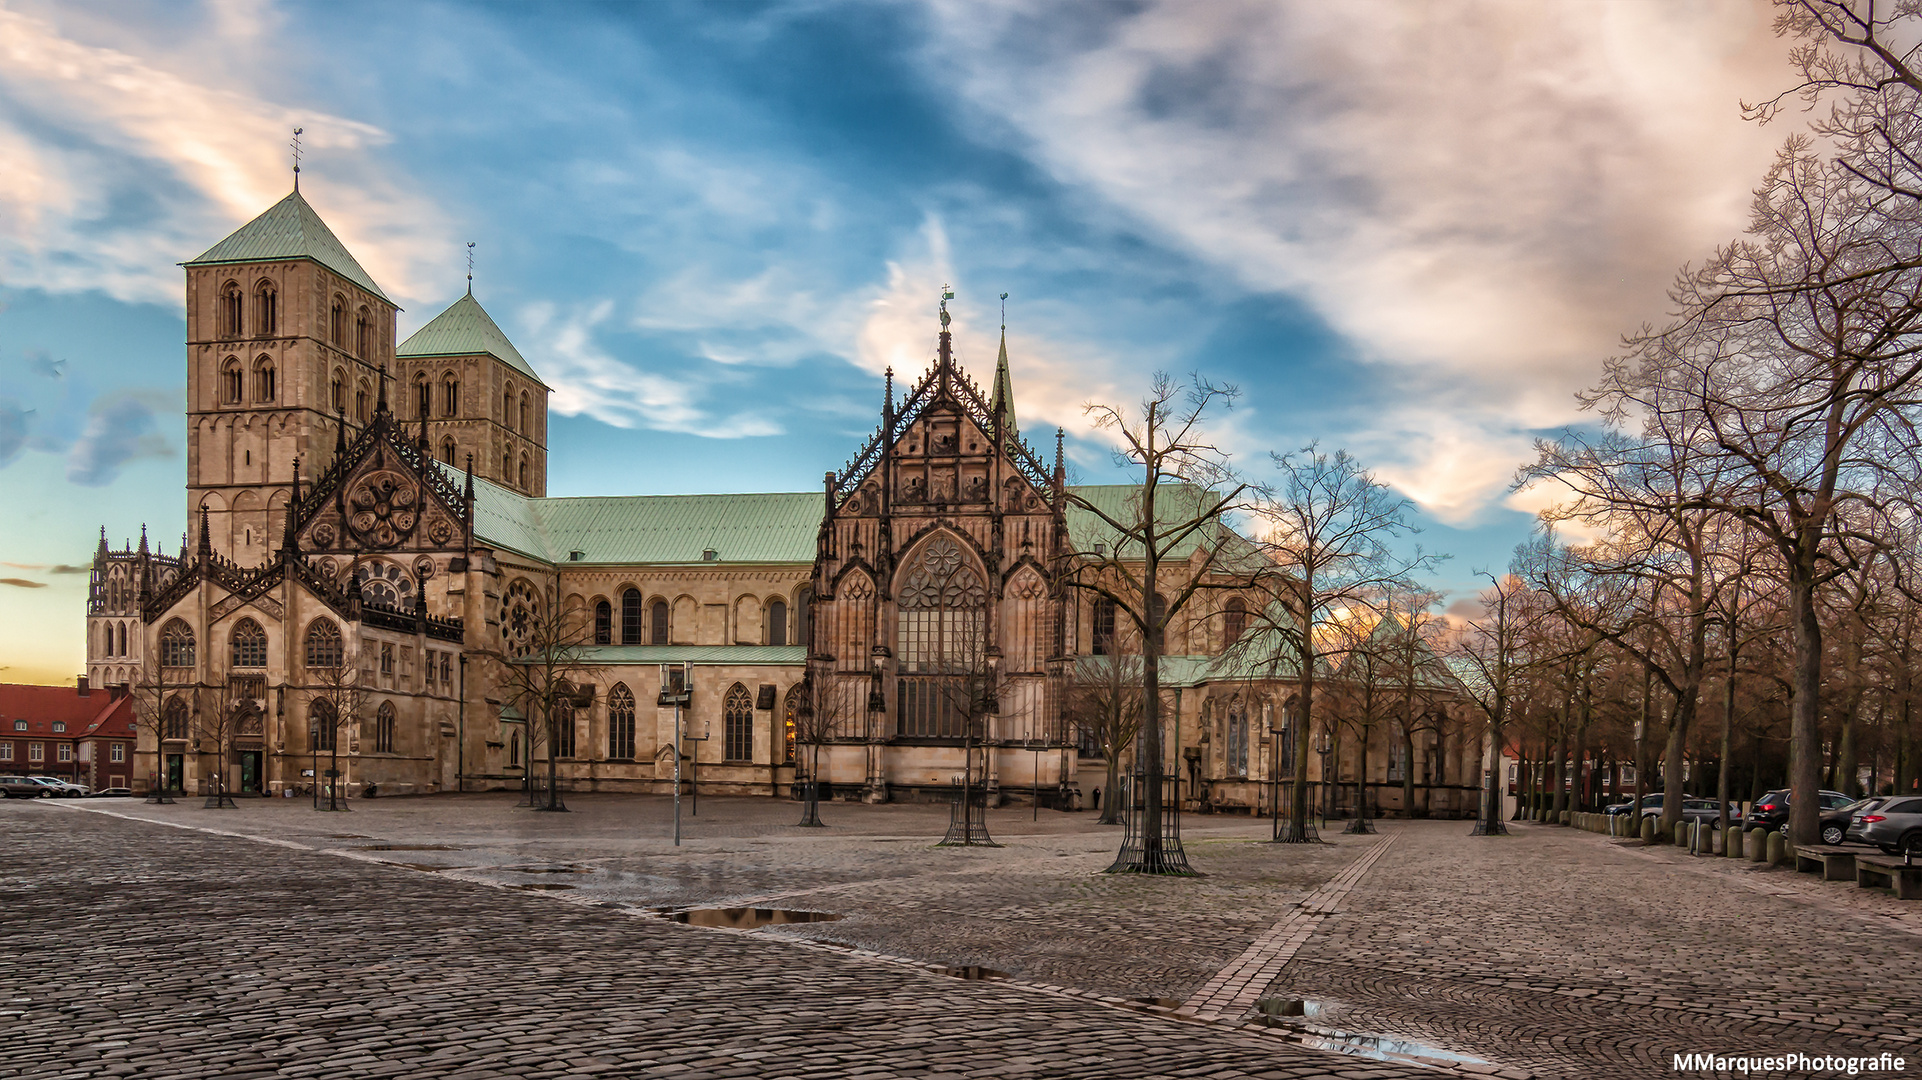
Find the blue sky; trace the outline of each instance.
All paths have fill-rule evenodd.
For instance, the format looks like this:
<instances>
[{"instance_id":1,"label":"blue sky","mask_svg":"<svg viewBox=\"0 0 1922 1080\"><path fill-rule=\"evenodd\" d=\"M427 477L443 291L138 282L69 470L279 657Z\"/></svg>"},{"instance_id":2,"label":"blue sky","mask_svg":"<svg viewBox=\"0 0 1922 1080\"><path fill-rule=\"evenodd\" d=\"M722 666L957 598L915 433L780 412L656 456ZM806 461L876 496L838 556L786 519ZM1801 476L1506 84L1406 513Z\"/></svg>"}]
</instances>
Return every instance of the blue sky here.
<instances>
[{"instance_id":1,"label":"blue sky","mask_svg":"<svg viewBox=\"0 0 1922 1080\"><path fill-rule=\"evenodd\" d=\"M1063 425L1080 479L1113 479L1107 449L1085 423L1083 404L1136 398L1154 371L1200 372L1244 390L1219 436L1248 469L1311 440L1348 448L1416 503L1425 548L1454 555L1434 583L1460 593L1525 535L1531 498L1507 490L1533 436L1581 419L1571 402L1622 333L1659 314L1677 266L1740 231L1748 192L1784 132L1742 123L1737 104L1787 86L1785 52L1762 2L921 4L53 4L0 0L0 488L0 680L60 681L80 670L84 567L103 524L116 546L142 526L170 548L184 529L181 261L197 255L286 193L289 131L306 128L302 191L404 311L403 336L461 293L466 241L477 243L476 294L555 390L550 473L553 494L815 489L877 422L883 368L911 381L931 355L938 287L953 284L961 358L986 381L1004 291L1020 421L1032 439Z\"/></svg>"}]
</instances>

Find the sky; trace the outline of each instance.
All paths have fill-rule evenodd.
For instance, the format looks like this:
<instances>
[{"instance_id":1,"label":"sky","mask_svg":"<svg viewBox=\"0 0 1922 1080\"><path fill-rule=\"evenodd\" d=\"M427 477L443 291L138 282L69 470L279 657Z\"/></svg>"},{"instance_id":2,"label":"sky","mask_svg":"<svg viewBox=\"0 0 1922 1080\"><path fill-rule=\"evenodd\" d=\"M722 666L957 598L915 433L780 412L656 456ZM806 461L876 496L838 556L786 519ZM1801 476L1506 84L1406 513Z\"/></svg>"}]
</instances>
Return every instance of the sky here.
<instances>
[{"instance_id":1,"label":"sky","mask_svg":"<svg viewBox=\"0 0 1922 1080\"><path fill-rule=\"evenodd\" d=\"M1449 556L1430 583L1460 597L1527 535L1537 495L1510 486L1534 439L1590 420L1574 404L1624 334L1663 317L1674 272L1741 233L1751 192L1788 130L1744 122L1739 106L1790 87L1787 51L1762 0L1351 0L1347 2L913 3L531 4L182 2L69 4L0 0L0 682L60 682L82 670L86 570L102 526L118 548L142 529L169 551L185 529L183 262L284 197L291 186L290 131L303 127L302 193L400 306L403 338L462 294L468 241L476 244L475 294L551 386L551 495L814 490L878 425L884 370L909 383L932 359L940 287L953 286L957 354L983 385L992 377L1003 291L1018 418L1031 441L1065 428L1073 477L1087 483L1122 479L1085 406L1138 400L1158 370L1234 384L1241 396L1212 430L1240 468L1261 480L1271 451L1345 447L1410 501L1422 548Z\"/></svg>"}]
</instances>

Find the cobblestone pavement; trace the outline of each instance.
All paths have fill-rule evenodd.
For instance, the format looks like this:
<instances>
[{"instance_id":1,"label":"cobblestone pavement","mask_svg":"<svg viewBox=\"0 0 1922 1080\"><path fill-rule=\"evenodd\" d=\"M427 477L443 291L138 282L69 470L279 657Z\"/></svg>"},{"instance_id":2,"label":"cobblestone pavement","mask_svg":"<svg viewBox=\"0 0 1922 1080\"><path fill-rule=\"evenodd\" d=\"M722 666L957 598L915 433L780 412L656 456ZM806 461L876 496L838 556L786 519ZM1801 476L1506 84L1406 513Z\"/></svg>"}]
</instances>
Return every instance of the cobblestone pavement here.
<instances>
[{"instance_id":1,"label":"cobblestone pavement","mask_svg":"<svg viewBox=\"0 0 1922 1080\"><path fill-rule=\"evenodd\" d=\"M1391 1034L1528 1066L1539 1074L1642 1079L1669 1073L1674 1053L1898 1055L1915 1071L1922 1056L1922 922L1913 905L1887 893L1724 858L1693 858L1666 847L1648 849L1573 830L1523 825L1505 839L1434 836L1435 825L1414 823L1407 836L1298 950L1265 994L1324 1003L1318 1020L1338 1028Z\"/></svg>"},{"instance_id":2,"label":"cobblestone pavement","mask_svg":"<svg viewBox=\"0 0 1922 1080\"><path fill-rule=\"evenodd\" d=\"M1298 1042L1319 1032L1382 1035L1387 1050L1456 1061L1456 1072L1641 1078L1667 1074L1673 1052L1922 1053L1922 907L1878 891L1559 829L1521 826L1511 838L1468 838L1466 822L1384 822L1381 836L1337 836L1330 845L1261 845L1268 823L1215 817L1184 820L1192 862L1209 876L1188 880L1101 876L1119 835L1086 815L990 811L999 849L937 849L945 807L828 805L828 829L795 829L796 806L762 799L706 799L675 849L668 799L572 796L572 814L535 814L493 795L356 801L353 814L317 814L298 800L245 801L232 812L126 802L0 805L0 991L42 1000L13 966L122 965L62 1000L81 1010L158 999L227 1042L245 1027L225 1011L241 1007L280 1047L337 1053L331 1023L375 1041L353 1075L558 1075L514 1056L525 1038L546 1039L543 1061L605 1060L612 1075L752 1076L903 1075L1063 1076L1408 1075L1406 1065L1324 1057L1237 1022L1255 999L1305 999L1308 1016L1283 1021ZM818 909L843 918L739 933L690 930L637 914L690 906ZM433 1063L379 1071L378 1024L405 1017L399 1048L432 1046ZM915 965L986 966L1026 984L958 982ZM86 1039L154 1050L153 1035L115 1035L103 1012ZM225 838L80 812L81 808L252 838ZM258 1075L296 1075L308 1059L266 1058ZM97 934L130 926L136 948L116 953ZM27 1021L0 1004L0 1045ZM1187 1022L1172 1009L1184 1001L1222 1022ZM1126 999L1162 999L1154 1014L1117 1008ZM452 1008L446 1031L422 1017Z\"/></svg>"},{"instance_id":3,"label":"cobblestone pavement","mask_svg":"<svg viewBox=\"0 0 1922 1080\"><path fill-rule=\"evenodd\" d=\"M146 824L49 805L7 803L0 818L0 1077L482 1077L669 1076L682 1080L759 1077L1234 1077L1399 1080L1433 1073L1304 1048L1263 1032L1203 1024L1103 1004L1071 993L1004 982L971 982L757 933L710 930L286 846Z\"/></svg>"}]
</instances>

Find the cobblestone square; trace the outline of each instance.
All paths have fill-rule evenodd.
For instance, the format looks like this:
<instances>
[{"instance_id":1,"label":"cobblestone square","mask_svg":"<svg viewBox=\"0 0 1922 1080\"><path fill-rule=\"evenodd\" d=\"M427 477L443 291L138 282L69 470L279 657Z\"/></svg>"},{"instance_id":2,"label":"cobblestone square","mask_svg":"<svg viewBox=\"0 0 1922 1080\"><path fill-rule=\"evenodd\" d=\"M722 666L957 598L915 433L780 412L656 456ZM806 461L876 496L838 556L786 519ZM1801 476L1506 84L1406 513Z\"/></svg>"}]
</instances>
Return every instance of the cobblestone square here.
<instances>
[{"instance_id":1,"label":"cobblestone square","mask_svg":"<svg viewBox=\"0 0 1922 1080\"><path fill-rule=\"evenodd\" d=\"M1460 1075L1646 1077L1667 1074L1673 1053L1922 1054L1922 916L1888 892L1526 824L1506 839L1470 839L1463 821L1382 822L1379 836L1332 835L1324 846L1268 846L1265 820L1185 818L1189 854L1204 878L1177 880L1103 875L1119 834L1085 814L992 810L996 848L938 849L945 807L825 805L825 829L797 829L798 806L761 799L704 799L674 847L670 799L574 796L571 814L536 814L497 795L353 801L352 813L316 813L305 800L247 800L229 812L124 801L0 804L1 1076L868 1076L1375 1076ZM832 913L838 919L731 931L679 925L654 913L692 908L771 908ZM1310 1015L1270 1028L1244 1022L1259 1000L1301 999ZM1006 976L977 982L941 973L970 967Z\"/></svg>"}]
</instances>

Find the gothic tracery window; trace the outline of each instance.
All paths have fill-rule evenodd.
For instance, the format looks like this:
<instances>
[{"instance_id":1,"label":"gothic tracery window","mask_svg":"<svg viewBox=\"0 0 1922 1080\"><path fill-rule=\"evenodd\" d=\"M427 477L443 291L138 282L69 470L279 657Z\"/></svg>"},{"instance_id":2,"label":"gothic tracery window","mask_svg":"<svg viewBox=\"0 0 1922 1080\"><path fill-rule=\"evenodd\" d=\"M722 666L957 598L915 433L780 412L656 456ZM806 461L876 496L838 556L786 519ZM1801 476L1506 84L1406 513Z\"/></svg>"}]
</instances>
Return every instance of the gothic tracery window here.
<instances>
[{"instance_id":1,"label":"gothic tracery window","mask_svg":"<svg viewBox=\"0 0 1922 1080\"><path fill-rule=\"evenodd\" d=\"M533 645L535 625L539 617L540 601L533 585L525 579L517 579L510 587L502 602L501 633L510 653L516 656L525 655Z\"/></svg>"},{"instance_id":2,"label":"gothic tracery window","mask_svg":"<svg viewBox=\"0 0 1922 1080\"><path fill-rule=\"evenodd\" d=\"M331 700L319 697L311 703L308 710L310 750L331 751L337 747L338 714Z\"/></svg>"},{"instance_id":3,"label":"gothic tracery window","mask_svg":"<svg viewBox=\"0 0 1922 1080\"><path fill-rule=\"evenodd\" d=\"M311 669L328 669L343 666L343 649L341 633L337 625L327 618L317 618L309 625L305 638L305 665Z\"/></svg>"},{"instance_id":4,"label":"gothic tracery window","mask_svg":"<svg viewBox=\"0 0 1922 1080\"><path fill-rule=\"evenodd\" d=\"M378 753L393 753L395 742L396 712L392 702L383 702L377 712L374 751Z\"/></svg>"},{"instance_id":5,"label":"gothic tracery window","mask_svg":"<svg viewBox=\"0 0 1922 1080\"><path fill-rule=\"evenodd\" d=\"M179 694L169 698L163 710L161 728L161 738L172 740L185 740L188 734L189 710L185 701Z\"/></svg>"},{"instance_id":6,"label":"gothic tracery window","mask_svg":"<svg viewBox=\"0 0 1922 1080\"><path fill-rule=\"evenodd\" d=\"M245 618L235 625L231 638L231 666L237 668L262 668L266 666L267 650L267 641L265 633L257 622L250 618Z\"/></svg>"},{"instance_id":7,"label":"gothic tracery window","mask_svg":"<svg viewBox=\"0 0 1922 1080\"><path fill-rule=\"evenodd\" d=\"M617 683L608 693L609 729L609 758L627 760L635 757L635 699L624 683Z\"/></svg>"},{"instance_id":8,"label":"gothic tracery window","mask_svg":"<svg viewBox=\"0 0 1922 1080\"><path fill-rule=\"evenodd\" d=\"M195 638L193 632L184 621L176 618L168 622L163 628L160 635L161 664L166 667L189 668L195 665Z\"/></svg>"},{"instance_id":9,"label":"gothic tracery window","mask_svg":"<svg viewBox=\"0 0 1922 1080\"><path fill-rule=\"evenodd\" d=\"M1246 629L1247 621L1247 613L1244 601L1239 597L1231 597L1226 601L1223 619L1224 627L1224 646L1232 645L1240 639Z\"/></svg>"},{"instance_id":10,"label":"gothic tracery window","mask_svg":"<svg viewBox=\"0 0 1922 1080\"><path fill-rule=\"evenodd\" d=\"M953 538L939 535L922 547L910 564L896 593L899 611L896 655L901 673L898 703L901 735L950 738L961 736L969 713L970 681L986 674L986 592L983 577Z\"/></svg>"},{"instance_id":11,"label":"gothic tracery window","mask_svg":"<svg viewBox=\"0 0 1922 1080\"><path fill-rule=\"evenodd\" d=\"M731 686L724 700L725 759L729 761L752 761L752 749L753 698L744 685L737 682Z\"/></svg>"},{"instance_id":12,"label":"gothic tracery window","mask_svg":"<svg viewBox=\"0 0 1922 1080\"><path fill-rule=\"evenodd\" d=\"M1100 597L1093 604L1091 633L1092 641L1092 654L1097 655L1108 655L1114 653L1116 644L1115 638L1117 606L1112 599Z\"/></svg>"}]
</instances>

